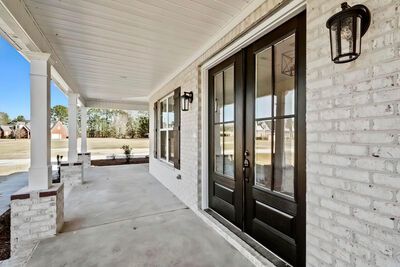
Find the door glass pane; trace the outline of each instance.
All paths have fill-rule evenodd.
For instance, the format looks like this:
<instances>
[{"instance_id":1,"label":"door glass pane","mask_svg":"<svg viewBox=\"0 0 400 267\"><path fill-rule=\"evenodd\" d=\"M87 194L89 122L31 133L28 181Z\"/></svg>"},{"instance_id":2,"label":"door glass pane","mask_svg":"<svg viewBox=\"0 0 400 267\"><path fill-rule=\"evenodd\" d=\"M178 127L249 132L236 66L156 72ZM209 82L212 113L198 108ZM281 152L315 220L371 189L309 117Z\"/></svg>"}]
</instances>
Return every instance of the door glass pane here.
<instances>
[{"instance_id":1,"label":"door glass pane","mask_svg":"<svg viewBox=\"0 0 400 267\"><path fill-rule=\"evenodd\" d=\"M224 174L227 176L233 177L234 175L234 123L227 123L225 124L224 125L224 135L223 133L224 141L224 170Z\"/></svg>"},{"instance_id":2,"label":"door glass pane","mask_svg":"<svg viewBox=\"0 0 400 267\"><path fill-rule=\"evenodd\" d=\"M223 124L216 124L218 125L214 125L214 146L215 144L214 152L215 156L214 163L214 170L216 173L223 174L223 134L224 136L223 129Z\"/></svg>"},{"instance_id":3,"label":"door glass pane","mask_svg":"<svg viewBox=\"0 0 400 267\"><path fill-rule=\"evenodd\" d=\"M159 156L163 159L166 159L167 149L167 132L165 131L160 131L160 140L161 138L160 143L161 155Z\"/></svg>"},{"instance_id":4,"label":"door glass pane","mask_svg":"<svg viewBox=\"0 0 400 267\"><path fill-rule=\"evenodd\" d=\"M268 48L260 52L256 56L255 85L256 99L255 101L256 111L255 113L256 119L263 118L272 117L272 108L271 106L272 102L271 98L272 92L272 49Z\"/></svg>"},{"instance_id":5,"label":"door glass pane","mask_svg":"<svg viewBox=\"0 0 400 267\"><path fill-rule=\"evenodd\" d=\"M224 71L224 122L234 121L234 67L232 66L230 67Z\"/></svg>"},{"instance_id":6,"label":"door glass pane","mask_svg":"<svg viewBox=\"0 0 400 267\"><path fill-rule=\"evenodd\" d=\"M275 122L275 138L274 143L275 147L274 172L274 190L290 196L294 196L294 175L295 153L295 131L294 118L289 118L285 119L277 119Z\"/></svg>"},{"instance_id":7,"label":"door glass pane","mask_svg":"<svg viewBox=\"0 0 400 267\"><path fill-rule=\"evenodd\" d=\"M168 117L167 104L167 100L165 99L160 103L161 107L160 106L161 118L161 128L167 128L168 126Z\"/></svg>"},{"instance_id":8,"label":"door glass pane","mask_svg":"<svg viewBox=\"0 0 400 267\"><path fill-rule=\"evenodd\" d=\"M169 144L169 161L172 162L174 161L174 149L175 143L174 132L173 130L169 130L168 132Z\"/></svg>"},{"instance_id":9,"label":"door glass pane","mask_svg":"<svg viewBox=\"0 0 400 267\"><path fill-rule=\"evenodd\" d=\"M173 128L174 126L174 100L173 96L170 96L168 99L168 128Z\"/></svg>"},{"instance_id":10,"label":"door glass pane","mask_svg":"<svg viewBox=\"0 0 400 267\"><path fill-rule=\"evenodd\" d=\"M294 114L295 100L295 44L295 35L291 35L291 36L278 43L274 47L275 51L275 106L276 116L292 115Z\"/></svg>"},{"instance_id":11,"label":"door glass pane","mask_svg":"<svg viewBox=\"0 0 400 267\"><path fill-rule=\"evenodd\" d=\"M222 122L223 120L223 100L224 102L223 95L223 72L222 72L214 76L214 98L215 118L214 116L215 123Z\"/></svg>"},{"instance_id":12,"label":"door glass pane","mask_svg":"<svg viewBox=\"0 0 400 267\"><path fill-rule=\"evenodd\" d=\"M272 120L267 120L265 121L257 121L255 124L255 184L261 186L271 189L272 167Z\"/></svg>"}]
</instances>

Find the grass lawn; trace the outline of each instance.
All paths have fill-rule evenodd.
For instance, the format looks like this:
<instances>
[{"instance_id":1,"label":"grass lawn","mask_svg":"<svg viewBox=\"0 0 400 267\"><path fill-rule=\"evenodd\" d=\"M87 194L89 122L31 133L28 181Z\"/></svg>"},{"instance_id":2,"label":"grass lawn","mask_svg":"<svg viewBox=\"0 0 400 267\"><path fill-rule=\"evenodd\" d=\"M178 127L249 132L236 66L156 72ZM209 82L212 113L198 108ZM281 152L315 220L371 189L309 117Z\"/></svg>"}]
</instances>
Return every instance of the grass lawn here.
<instances>
[{"instance_id":1,"label":"grass lawn","mask_svg":"<svg viewBox=\"0 0 400 267\"><path fill-rule=\"evenodd\" d=\"M6 175L14 172L27 171L29 166L30 148L30 140L24 139L0 139L0 175ZM120 148L124 145L128 145L133 148L132 153L134 155L149 155L149 139L126 139L104 138L87 138L88 148L88 152L91 152L92 158L97 159L102 158L114 154L123 154L123 150ZM51 155L52 161L55 161L57 155L63 155L63 160L67 160L68 148L68 139L63 140L52 140L51 145ZM80 139L78 139L78 152L80 149Z\"/></svg>"}]
</instances>

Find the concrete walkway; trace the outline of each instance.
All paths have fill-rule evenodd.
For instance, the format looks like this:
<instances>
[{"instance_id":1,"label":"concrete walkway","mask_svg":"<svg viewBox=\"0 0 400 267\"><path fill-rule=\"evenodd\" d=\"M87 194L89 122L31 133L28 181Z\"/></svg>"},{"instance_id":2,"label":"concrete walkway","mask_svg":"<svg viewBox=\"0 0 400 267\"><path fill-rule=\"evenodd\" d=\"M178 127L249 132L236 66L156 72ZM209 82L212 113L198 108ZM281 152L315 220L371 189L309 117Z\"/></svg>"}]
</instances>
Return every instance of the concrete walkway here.
<instances>
[{"instance_id":1,"label":"concrete walkway","mask_svg":"<svg viewBox=\"0 0 400 267\"><path fill-rule=\"evenodd\" d=\"M133 165L91 168L86 178L86 184L73 188L65 202L65 224L62 233L55 237L41 241L28 262L27 266L121 266L193 266L244 267L252 265L242 255L199 218L153 177L148 172L148 164Z\"/></svg>"},{"instance_id":2,"label":"concrete walkway","mask_svg":"<svg viewBox=\"0 0 400 267\"><path fill-rule=\"evenodd\" d=\"M28 184L28 173L26 172L19 172L21 173L16 173L9 175L4 176L0 176L0 215L2 214L10 208L10 196L17 191Z\"/></svg>"}]
</instances>

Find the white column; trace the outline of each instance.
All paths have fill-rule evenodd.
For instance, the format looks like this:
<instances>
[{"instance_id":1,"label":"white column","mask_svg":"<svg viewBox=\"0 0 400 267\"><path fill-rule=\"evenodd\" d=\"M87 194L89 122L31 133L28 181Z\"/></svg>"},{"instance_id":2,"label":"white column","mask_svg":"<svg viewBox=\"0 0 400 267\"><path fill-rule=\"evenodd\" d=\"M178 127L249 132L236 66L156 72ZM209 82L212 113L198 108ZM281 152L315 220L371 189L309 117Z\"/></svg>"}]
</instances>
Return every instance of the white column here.
<instances>
[{"instance_id":1,"label":"white column","mask_svg":"<svg viewBox=\"0 0 400 267\"><path fill-rule=\"evenodd\" d=\"M51 171L50 152L51 145L50 134L50 65L48 61L50 54L44 53L33 53L28 56L31 61L30 76L30 102L31 138L30 162L29 175L29 190L37 190L48 189L51 185L52 169Z\"/></svg>"},{"instance_id":2,"label":"white column","mask_svg":"<svg viewBox=\"0 0 400 267\"><path fill-rule=\"evenodd\" d=\"M87 108L83 106L81 108L81 153L87 153Z\"/></svg>"},{"instance_id":3,"label":"white column","mask_svg":"<svg viewBox=\"0 0 400 267\"><path fill-rule=\"evenodd\" d=\"M78 158L77 151L77 103L78 95L74 93L69 93L68 98L68 161L71 162L76 162Z\"/></svg>"}]
</instances>

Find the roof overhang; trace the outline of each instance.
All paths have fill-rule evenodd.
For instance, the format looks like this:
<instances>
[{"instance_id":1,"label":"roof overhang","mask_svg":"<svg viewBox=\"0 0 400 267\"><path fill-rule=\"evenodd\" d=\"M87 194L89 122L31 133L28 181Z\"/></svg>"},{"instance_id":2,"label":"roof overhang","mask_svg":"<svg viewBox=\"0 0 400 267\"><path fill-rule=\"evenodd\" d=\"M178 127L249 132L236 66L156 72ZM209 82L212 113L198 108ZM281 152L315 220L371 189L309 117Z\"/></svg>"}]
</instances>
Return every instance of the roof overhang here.
<instances>
[{"instance_id":1,"label":"roof overhang","mask_svg":"<svg viewBox=\"0 0 400 267\"><path fill-rule=\"evenodd\" d=\"M85 1L74 3L81 6L76 11L84 10L82 21L70 21L70 16L64 14L68 8L74 8L69 1L27 0L0 0L0 34L22 54L29 61L29 53L49 53L52 79L65 94L74 93L78 94L80 105L91 107L148 110L148 102L151 95L163 86L232 29L253 11L265 1L263 0L207 1L189 4L183 0L173 1L176 8L164 11L170 15L174 11L178 17L193 22L198 21L199 25L187 26L187 21L180 21L175 18L165 18L163 10L156 6L158 2L145 3L141 1L134 1L126 3L118 2L111 4L107 2ZM150 19L135 13L142 12L151 15L153 19L162 21L166 19L165 28L158 29L155 25L154 32L150 31L144 32L149 38L128 39L141 34L128 30L126 43L113 40L124 37L111 32L113 28L123 27L118 20L119 16L135 20L140 24ZM153 46L150 51L154 52L154 47L159 47L158 36L164 36L166 42L170 43L169 49L171 54L162 52L159 57L153 57L153 62L144 56L145 64L140 63L129 65L129 60L135 60L125 51L134 50L140 47ZM79 35L72 26L79 22L88 23L91 19L96 20L102 30L108 30L113 37L108 40L105 35ZM79 46L79 40L85 39L96 51L103 47L98 41L103 37L110 45L110 50L104 51L104 61L101 56ZM114 16L108 18L109 23L104 23L102 16L108 14L104 11L109 11ZM199 31L190 36L180 33L180 27L188 33L193 29ZM56 37L58 33L53 31L63 31L64 39ZM115 77L119 79L116 83L110 82L110 77ZM135 5L140 5L144 10L135 11ZM95 90L99 90L95 96L87 96ZM147 5L154 6L154 12L150 12ZM191 14L185 14L182 10L193 13L196 18L192 18ZM169 33L172 37L182 36L182 41L178 38L167 38ZM118 66L117 61L125 61L125 65ZM216 10L209 5L217 5L220 10ZM125 70L133 76L126 78ZM131 95L126 94L126 90L132 90ZM122 55L120 51L125 52L127 59ZM149 50L143 49L143 55ZM131 40L140 42L132 44ZM123 4L130 12L125 11ZM164 64L161 68L156 64ZM58 15L51 13L56 10ZM140 77L142 73L148 76ZM75 52L81 54L76 57ZM217 27L211 26L218 23ZM79 61L80 66L75 65ZM92 11L90 7L97 10ZM81 28L91 26L86 25Z\"/></svg>"}]
</instances>

